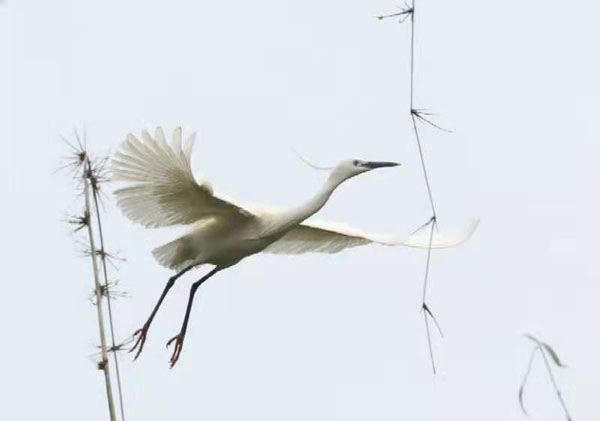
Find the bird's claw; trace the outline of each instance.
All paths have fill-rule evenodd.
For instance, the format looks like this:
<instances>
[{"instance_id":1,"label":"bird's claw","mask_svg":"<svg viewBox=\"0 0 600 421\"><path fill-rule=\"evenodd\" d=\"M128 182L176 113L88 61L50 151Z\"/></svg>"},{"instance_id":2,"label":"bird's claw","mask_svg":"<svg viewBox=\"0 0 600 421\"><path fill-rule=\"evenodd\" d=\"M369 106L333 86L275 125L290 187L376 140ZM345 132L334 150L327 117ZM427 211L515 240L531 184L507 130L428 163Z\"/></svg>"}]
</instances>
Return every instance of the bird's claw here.
<instances>
[{"instance_id":1,"label":"bird's claw","mask_svg":"<svg viewBox=\"0 0 600 421\"><path fill-rule=\"evenodd\" d=\"M169 347L173 341L176 341L174 350L170 360L170 368L173 368L176 363L178 360L182 350L183 344L184 335L180 333L172 338L167 342L166 347L169 348Z\"/></svg>"},{"instance_id":2,"label":"bird's claw","mask_svg":"<svg viewBox=\"0 0 600 421\"><path fill-rule=\"evenodd\" d=\"M137 348L137 351L134 357L135 361L139 356L142 351L143 348L146 340L148 328L149 327L145 325L145 326L135 331L133 335L132 336L134 339L137 335L137 340L129 351L130 353L136 350Z\"/></svg>"}]
</instances>

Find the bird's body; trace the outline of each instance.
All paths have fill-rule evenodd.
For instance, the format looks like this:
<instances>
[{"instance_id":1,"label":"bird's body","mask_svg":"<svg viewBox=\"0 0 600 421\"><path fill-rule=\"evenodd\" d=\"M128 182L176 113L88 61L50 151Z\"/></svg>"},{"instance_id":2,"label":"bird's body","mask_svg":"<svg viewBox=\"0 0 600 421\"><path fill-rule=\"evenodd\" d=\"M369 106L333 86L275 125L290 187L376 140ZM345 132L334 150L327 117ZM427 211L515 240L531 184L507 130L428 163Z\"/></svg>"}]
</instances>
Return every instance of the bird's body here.
<instances>
[{"instance_id":1,"label":"bird's body","mask_svg":"<svg viewBox=\"0 0 600 421\"><path fill-rule=\"evenodd\" d=\"M216 218L209 218L194 225L190 231L181 237L154 250L153 254L159 262L165 266L175 270L180 270L190 265L198 266L204 264L209 264L224 268L234 265L244 258L262 251L286 233L281 230L269 235L261 235L266 223L258 216L253 216L232 226L227 220Z\"/></svg>"},{"instance_id":2,"label":"bird's body","mask_svg":"<svg viewBox=\"0 0 600 421\"><path fill-rule=\"evenodd\" d=\"M343 161L333 169L323 187L311 198L300 205L284 211L277 211L238 205L215 195L210 184L204 181L197 181L192 174L190 161L194 134L182 148L181 129L174 130L172 145L168 145L161 129L157 128L154 138L146 130L142 134L143 142L130 134L113 160L114 180L130 182L128 186L115 191L118 205L129 218L148 227L158 227L174 225L191 225L190 230L185 235L153 250L153 254L159 263L178 272L170 280L153 312L143 328L138 331L140 335L134 347L139 346L138 355L143 346L148 328L163 299L178 277L192 268L204 264L216 266L211 272L193 285L181 333L174 338L178 342L171 362L172 366L177 360L181 349L194 294L198 286L216 272L233 265L251 255L262 252L293 254L312 252L336 253L346 248L373 243L425 248L440 248L456 246L469 238L476 228L478 221L474 221L463 232L437 231L434 237L415 235L376 235L334 224L305 221L323 207L337 187L347 179L376 168L397 166L395 163L354 160Z\"/></svg>"},{"instance_id":3,"label":"bird's body","mask_svg":"<svg viewBox=\"0 0 600 421\"><path fill-rule=\"evenodd\" d=\"M243 211L234 215L230 214L209 216L195 223L187 234L176 240L154 250L154 255L161 264L175 270L179 270L190 265L210 264L223 268L231 266L248 256L264 251L291 231L298 228L301 223L315 213L322 207L341 181L337 178L330 178L322 190L314 197L304 204L286 211L276 211L271 209L239 207Z\"/></svg>"}]
</instances>

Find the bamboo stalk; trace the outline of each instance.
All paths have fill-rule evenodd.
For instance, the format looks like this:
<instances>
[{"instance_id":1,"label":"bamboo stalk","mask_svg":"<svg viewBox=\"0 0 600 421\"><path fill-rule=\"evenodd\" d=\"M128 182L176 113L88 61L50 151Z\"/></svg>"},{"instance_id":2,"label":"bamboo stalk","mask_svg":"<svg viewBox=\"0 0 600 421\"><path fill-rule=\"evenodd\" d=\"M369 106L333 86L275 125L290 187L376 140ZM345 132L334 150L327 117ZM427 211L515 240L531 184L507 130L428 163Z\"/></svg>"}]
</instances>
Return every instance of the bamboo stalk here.
<instances>
[{"instance_id":1,"label":"bamboo stalk","mask_svg":"<svg viewBox=\"0 0 600 421\"><path fill-rule=\"evenodd\" d=\"M567 421L573 421L570 414L557 383L551 368L545 351L542 346L538 345L539 350L542 355L545 366L550 378L553 387L559 401L563 409L567 419Z\"/></svg>"},{"instance_id":2,"label":"bamboo stalk","mask_svg":"<svg viewBox=\"0 0 600 421\"><path fill-rule=\"evenodd\" d=\"M100 338L101 354L102 359L99 367L104 373L110 417L110 421L116 421L115 409L111 383L110 377L108 356L105 333L103 312L102 305L102 293L96 256L97 256L95 245L93 232L90 219L87 225L92 264L94 276L97 314ZM91 171L91 165L87 156L84 163L83 175L84 193L86 211L91 215L91 207L89 189L89 181L87 176Z\"/></svg>"},{"instance_id":3,"label":"bamboo stalk","mask_svg":"<svg viewBox=\"0 0 600 421\"><path fill-rule=\"evenodd\" d=\"M430 225L431 225L429 244L425 265L425 270L423 284L423 291L421 308L423 313L427 341L432 368L433 373L436 374L436 368L429 322L429 318L434 322L441 336L443 336L440 326L427 303L427 295L430 270L431 256L433 235L438 223L437 214L423 148L417 122L426 123L440 130L447 132L452 132L438 125L425 116L431 115L427 110L415 108L415 28L416 24L415 20L416 0L412 0L410 6L407 2L404 7L400 12L384 15L376 16L377 19L382 20L389 18L398 18L399 24L410 18L410 53L409 57L410 67L410 80L409 111L419 156L423 176L432 214L428 222L422 225L416 232Z\"/></svg>"},{"instance_id":4,"label":"bamboo stalk","mask_svg":"<svg viewBox=\"0 0 600 421\"><path fill-rule=\"evenodd\" d=\"M117 386L119 398L121 421L125 421L124 405L123 401L122 386L117 354L112 312L108 278L106 260L106 249L104 243L104 238L99 208L98 191L93 189L93 197L97 220L100 245L101 249L103 252L101 261L103 270L105 294L107 301L107 305L112 345L114 359L116 378L117 376Z\"/></svg>"}]
</instances>

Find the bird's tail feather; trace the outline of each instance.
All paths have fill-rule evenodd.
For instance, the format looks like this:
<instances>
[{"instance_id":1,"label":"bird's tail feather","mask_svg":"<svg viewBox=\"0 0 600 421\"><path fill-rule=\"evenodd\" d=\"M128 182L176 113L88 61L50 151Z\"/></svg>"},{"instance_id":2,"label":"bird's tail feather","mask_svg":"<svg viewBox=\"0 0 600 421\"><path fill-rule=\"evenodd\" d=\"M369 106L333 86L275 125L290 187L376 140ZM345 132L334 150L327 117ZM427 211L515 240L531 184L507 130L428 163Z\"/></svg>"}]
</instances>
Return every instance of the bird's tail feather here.
<instances>
[{"instance_id":1,"label":"bird's tail feather","mask_svg":"<svg viewBox=\"0 0 600 421\"><path fill-rule=\"evenodd\" d=\"M193 263L192 260L186 255L183 242L185 241L182 237L178 239L170 242L156 248L151 252L155 258L162 266L178 271L183 269Z\"/></svg>"}]
</instances>

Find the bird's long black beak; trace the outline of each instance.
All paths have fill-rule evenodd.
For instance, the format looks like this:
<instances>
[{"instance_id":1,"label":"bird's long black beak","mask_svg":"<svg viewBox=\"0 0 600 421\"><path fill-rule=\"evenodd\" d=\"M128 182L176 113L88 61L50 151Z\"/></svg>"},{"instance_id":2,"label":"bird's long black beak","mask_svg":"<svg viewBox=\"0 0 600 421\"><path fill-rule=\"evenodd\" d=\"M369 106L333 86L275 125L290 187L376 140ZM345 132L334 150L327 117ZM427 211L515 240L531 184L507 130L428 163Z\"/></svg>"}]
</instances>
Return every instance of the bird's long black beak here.
<instances>
[{"instance_id":1,"label":"bird's long black beak","mask_svg":"<svg viewBox=\"0 0 600 421\"><path fill-rule=\"evenodd\" d=\"M391 162L365 162L361 165L366 168L373 169L387 167L393 167L401 165L399 163Z\"/></svg>"}]
</instances>

